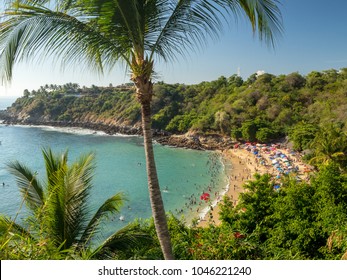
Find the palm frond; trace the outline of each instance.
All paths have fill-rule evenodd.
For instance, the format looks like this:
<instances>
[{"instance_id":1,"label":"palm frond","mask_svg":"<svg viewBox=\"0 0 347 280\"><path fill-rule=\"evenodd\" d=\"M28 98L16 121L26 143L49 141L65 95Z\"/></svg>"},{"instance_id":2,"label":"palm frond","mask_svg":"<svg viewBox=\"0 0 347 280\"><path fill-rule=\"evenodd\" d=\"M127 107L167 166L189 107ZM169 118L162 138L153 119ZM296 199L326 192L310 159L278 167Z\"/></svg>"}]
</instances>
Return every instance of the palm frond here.
<instances>
[{"instance_id":1,"label":"palm frond","mask_svg":"<svg viewBox=\"0 0 347 280\"><path fill-rule=\"evenodd\" d=\"M122 56L121 46L115 41L105 37L97 30L93 21L93 16L87 17L83 17L78 9L70 9L71 15L63 11L56 10L54 11L39 5L34 6L19 4L16 9L8 10L5 15L5 20L0 27L0 64L3 70L2 76L4 81L12 79L12 72L13 64L18 61L36 59L41 62L47 57L51 56L56 58L61 62L62 66L77 65L85 65L89 68L97 71L102 72L105 65L111 68Z\"/></svg>"},{"instance_id":2,"label":"palm frond","mask_svg":"<svg viewBox=\"0 0 347 280\"><path fill-rule=\"evenodd\" d=\"M67 167L68 154L67 150L62 154L58 156L53 154L52 150L49 148L43 148L42 150L42 154L43 154L46 171L48 190L49 192L49 187L52 186L53 182L52 176L56 173L59 169Z\"/></svg>"},{"instance_id":3,"label":"palm frond","mask_svg":"<svg viewBox=\"0 0 347 280\"><path fill-rule=\"evenodd\" d=\"M65 248L72 246L76 241L79 236L83 233L84 227L87 222L88 209L87 200L89 195L94 168L93 159L94 158L92 154L86 156L82 156L79 161L68 167L64 165L60 166L60 169L51 174L51 180L52 186L50 187L49 198L47 198L45 207L48 211L47 220L48 229L52 237L53 235L57 245L58 244L64 243Z\"/></svg>"},{"instance_id":4,"label":"palm frond","mask_svg":"<svg viewBox=\"0 0 347 280\"><path fill-rule=\"evenodd\" d=\"M125 200L125 197L123 193L118 193L106 200L99 208L91 219L80 239L80 243L85 245L86 244L91 241L92 236L98 233L99 231L98 227L101 221L106 218L110 215L119 212L121 207L122 207Z\"/></svg>"},{"instance_id":5,"label":"palm frond","mask_svg":"<svg viewBox=\"0 0 347 280\"><path fill-rule=\"evenodd\" d=\"M2 215L0 215L0 235L10 234L11 235L18 235L28 237L33 239L33 238L29 232L23 227L10 219Z\"/></svg>"},{"instance_id":6,"label":"palm frond","mask_svg":"<svg viewBox=\"0 0 347 280\"><path fill-rule=\"evenodd\" d=\"M259 37L262 41L264 39L266 43L268 43L274 46L275 44L275 35L280 35L283 31L282 17L278 5L281 3L277 0L238 0L239 4L246 16L250 22L254 33L258 32Z\"/></svg>"},{"instance_id":7,"label":"palm frond","mask_svg":"<svg viewBox=\"0 0 347 280\"><path fill-rule=\"evenodd\" d=\"M70 167L67 175L66 188L66 225L69 229L74 240L76 240L84 231L85 227L88 222L89 210L88 199L90 195L90 190L92 186L92 180L94 173L95 168L94 161L94 154L90 154L81 157L74 165Z\"/></svg>"},{"instance_id":8,"label":"palm frond","mask_svg":"<svg viewBox=\"0 0 347 280\"><path fill-rule=\"evenodd\" d=\"M205 44L207 35L213 37L220 33L222 26L219 15L222 13L209 1L170 1L155 1L157 14L148 14L158 18L150 20L152 28L147 34L147 40L150 45L147 47L151 50L150 59L153 59L154 53L166 61L169 59L175 58L176 54L183 55L187 49L191 49L193 46L198 47Z\"/></svg>"},{"instance_id":9,"label":"palm frond","mask_svg":"<svg viewBox=\"0 0 347 280\"><path fill-rule=\"evenodd\" d=\"M112 257L112 255L118 251L133 249L140 248L145 244L149 244L153 242L152 237L147 233L141 230L138 223L134 222L134 223L128 225L123 228L112 235L104 242L94 251L94 257L98 258L102 258Z\"/></svg>"},{"instance_id":10,"label":"palm frond","mask_svg":"<svg viewBox=\"0 0 347 280\"><path fill-rule=\"evenodd\" d=\"M150 21L152 27L149 31L147 35L151 52L150 59L157 55L166 61L169 59L174 58L176 54L184 55L187 50L192 50L193 48L205 45L206 39L209 37L216 39L223 29L223 22L230 23L230 18L236 20L240 17L245 17L249 19L254 33L258 32L260 39L265 41L270 44L274 45L275 35L282 33L282 20L280 11L276 4L278 0L240 0L236 1L230 0L220 0L216 1L200 0L193 1L189 0L176 1L165 0L161 1L151 1L156 3L157 20Z\"/></svg>"},{"instance_id":11,"label":"palm frond","mask_svg":"<svg viewBox=\"0 0 347 280\"><path fill-rule=\"evenodd\" d=\"M7 164L7 167L10 173L15 176L16 182L25 201L31 210L35 211L39 208L44 204L44 191L42 186L38 179L36 178L36 174L29 169L29 168L17 161L14 161Z\"/></svg>"}]
</instances>

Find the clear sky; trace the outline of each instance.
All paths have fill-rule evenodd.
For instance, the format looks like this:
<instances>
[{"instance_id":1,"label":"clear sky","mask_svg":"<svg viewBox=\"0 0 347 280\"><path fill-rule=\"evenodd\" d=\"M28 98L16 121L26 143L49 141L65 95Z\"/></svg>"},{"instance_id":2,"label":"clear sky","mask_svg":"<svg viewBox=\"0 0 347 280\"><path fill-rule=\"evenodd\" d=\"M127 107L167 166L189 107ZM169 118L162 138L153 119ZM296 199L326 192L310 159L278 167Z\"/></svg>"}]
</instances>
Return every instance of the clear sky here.
<instances>
[{"instance_id":1,"label":"clear sky","mask_svg":"<svg viewBox=\"0 0 347 280\"><path fill-rule=\"evenodd\" d=\"M192 84L214 80L221 76L228 77L239 72L244 79L259 70L277 75L298 72L304 75L314 70L319 71L347 67L347 0L281 0L280 8L283 16L284 30L283 36L279 38L275 49L270 48L253 36L249 24L242 20L226 29L218 42L210 42L204 50L190 53L188 57L169 64L163 64L159 63L155 65L159 76L158 80L168 83L179 83ZM52 67L48 59L45 64L29 63L22 63L16 65L11 86L5 87L0 85L0 96L17 95L22 95L24 89L32 90L46 84L62 84L70 82L77 83L81 86L120 84L129 82L129 77L122 67L118 68L102 77L78 68L61 71L59 66Z\"/></svg>"}]
</instances>

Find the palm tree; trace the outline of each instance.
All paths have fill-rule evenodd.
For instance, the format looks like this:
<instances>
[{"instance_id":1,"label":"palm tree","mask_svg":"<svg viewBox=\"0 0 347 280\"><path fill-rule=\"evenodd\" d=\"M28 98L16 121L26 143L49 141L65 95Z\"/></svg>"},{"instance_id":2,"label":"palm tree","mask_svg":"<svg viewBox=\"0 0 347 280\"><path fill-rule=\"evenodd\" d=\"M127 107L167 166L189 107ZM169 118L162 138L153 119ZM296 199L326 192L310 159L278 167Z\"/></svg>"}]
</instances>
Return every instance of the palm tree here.
<instances>
[{"instance_id":1,"label":"palm tree","mask_svg":"<svg viewBox=\"0 0 347 280\"><path fill-rule=\"evenodd\" d=\"M321 165L325 165L333 162L337 163L341 169L346 169L347 151L347 136L341 129L338 124L330 123L331 124L326 124L320 128L315 137L310 143L310 147L313 151L313 156L310 160L309 163L317 166Z\"/></svg>"},{"instance_id":2,"label":"palm tree","mask_svg":"<svg viewBox=\"0 0 347 280\"><path fill-rule=\"evenodd\" d=\"M43 149L46 174L46 180L43 184L29 168L17 161L12 162L8 164L9 170L14 176L23 198L31 215L29 215L30 227L26 228L16 223L15 219L12 220L0 215L0 231L1 235L7 234L20 236L39 241L46 238L59 250L71 250L80 255L88 253L88 258L103 258L112 256L114 251L131 248L147 240L147 236L137 231L135 224L130 225L113 234L98 245L95 245L95 237L100 234L102 222L113 214L118 213L124 201L123 193L118 193L108 199L92 214L88 206L88 200L92 186L92 180L94 167L92 154L83 156L77 161L69 166L67 152L60 155L54 155L50 149Z\"/></svg>"},{"instance_id":3,"label":"palm tree","mask_svg":"<svg viewBox=\"0 0 347 280\"><path fill-rule=\"evenodd\" d=\"M159 186L152 144L151 119L151 104L153 92L154 59L161 59L165 62L171 61L179 55L181 56L199 46L204 45L207 37L217 38L221 32L224 25L233 17L244 16L250 23L254 33L258 32L260 39L274 45L275 34L281 32L281 14L277 6L278 0L121 0L12 0L3 16L0 31L0 62L3 70L2 77L6 80L11 80L13 64L20 60L46 57L54 54L63 65L84 65L100 72L113 68L116 63L125 62L129 70L136 89L136 96L141 108L149 193L155 226L165 259L173 259L169 232L167 226L166 217Z\"/></svg>"}]
</instances>

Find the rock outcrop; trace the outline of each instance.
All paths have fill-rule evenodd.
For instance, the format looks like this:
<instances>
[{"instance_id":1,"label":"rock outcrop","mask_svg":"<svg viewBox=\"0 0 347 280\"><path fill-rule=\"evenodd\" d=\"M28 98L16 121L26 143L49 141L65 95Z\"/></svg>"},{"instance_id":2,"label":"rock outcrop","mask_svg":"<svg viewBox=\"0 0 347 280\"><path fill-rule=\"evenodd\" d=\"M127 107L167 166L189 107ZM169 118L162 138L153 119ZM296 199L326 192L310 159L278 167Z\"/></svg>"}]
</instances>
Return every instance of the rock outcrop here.
<instances>
[{"instance_id":1,"label":"rock outcrop","mask_svg":"<svg viewBox=\"0 0 347 280\"><path fill-rule=\"evenodd\" d=\"M221 150L225 149L232 148L234 142L230 138L215 134L206 135L194 134L187 134L183 135L174 135L157 138L157 142L163 145L167 145L176 147L180 147L201 150Z\"/></svg>"}]
</instances>

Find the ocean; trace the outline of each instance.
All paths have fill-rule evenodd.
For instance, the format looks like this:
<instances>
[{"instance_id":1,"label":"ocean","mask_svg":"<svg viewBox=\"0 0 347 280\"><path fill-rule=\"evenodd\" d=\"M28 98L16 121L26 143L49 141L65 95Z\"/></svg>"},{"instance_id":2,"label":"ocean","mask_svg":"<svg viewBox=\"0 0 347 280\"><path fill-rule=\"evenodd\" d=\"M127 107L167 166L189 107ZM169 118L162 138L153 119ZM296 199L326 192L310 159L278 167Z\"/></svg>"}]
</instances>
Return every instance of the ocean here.
<instances>
[{"instance_id":1,"label":"ocean","mask_svg":"<svg viewBox=\"0 0 347 280\"><path fill-rule=\"evenodd\" d=\"M50 147L56 152L62 152L68 149L70 163L83 154L91 152L95 154L96 167L90 203L91 210L96 209L109 197L118 192L123 192L127 199L121 211L111 222L107 224L106 235L111 233L137 218L145 219L151 217L151 211L148 193L143 142L143 138L138 136L111 136L103 133L84 129L23 126L10 126L0 125L0 213L13 217L18 214L21 203L21 197L13 177L6 169L6 163L15 160L19 160L38 173L39 178L44 179L44 165L41 151L42 147ZM161 189L166 212L170 212L179 217L184 216L188 221L195 217L204 213L208 207L207 203L200 200L200 195L205 191L210 192L212 197L219 191L223 190L227 184L225 169L220 156L214 152L200 151L163 146L155 143L155 155ZM26 209L22 208L17 218L22 219L26 217ZM124 221L119 220L120 216L124 216Z\"/></svg>"}]
</instances>

